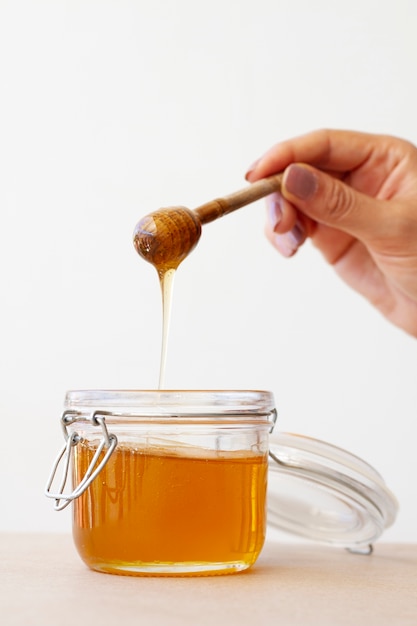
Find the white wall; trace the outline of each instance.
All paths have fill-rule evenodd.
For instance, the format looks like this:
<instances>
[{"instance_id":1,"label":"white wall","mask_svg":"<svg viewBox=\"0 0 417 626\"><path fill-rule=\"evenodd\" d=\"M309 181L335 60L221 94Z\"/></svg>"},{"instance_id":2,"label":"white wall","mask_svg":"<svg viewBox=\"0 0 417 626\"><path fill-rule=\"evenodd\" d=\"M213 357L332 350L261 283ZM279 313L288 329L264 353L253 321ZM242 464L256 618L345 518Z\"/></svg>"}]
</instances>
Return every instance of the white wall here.
<instances>
[{"instance_id":1,"label":"white wall","mask_svg":"<svg viewBox=\"0 0 417 626\"><path fill-rule=\"evenodd\" d=\"M136 255L131 242L132 227L144 214L162 206L180 204L191 207L244 186L244 172L254 159L278 140L319 127L339 127L400 135L417 143L417 3L405 0L354 0L350 2L295 0L214 0L204 3L187 0L46 0L5 2L0 2L0 146L1 424L2 530L69 530L70 512L54 513L42 492L53 458L62 442L59 420L65 390L72 388L153 388L157 385L161 319L160 296L155 270ZM206 227L199 246L177 274L166 387L263 388L275 391L282 430L302 433L337 444L365 458L380 471L402 504L398 521L383 539L417 541L416 454L417 342L383 320L365 301L342 285L309 244L292 260L281 259L264 238L264 203L259 202Z\"/></svg>"}]
</instances>

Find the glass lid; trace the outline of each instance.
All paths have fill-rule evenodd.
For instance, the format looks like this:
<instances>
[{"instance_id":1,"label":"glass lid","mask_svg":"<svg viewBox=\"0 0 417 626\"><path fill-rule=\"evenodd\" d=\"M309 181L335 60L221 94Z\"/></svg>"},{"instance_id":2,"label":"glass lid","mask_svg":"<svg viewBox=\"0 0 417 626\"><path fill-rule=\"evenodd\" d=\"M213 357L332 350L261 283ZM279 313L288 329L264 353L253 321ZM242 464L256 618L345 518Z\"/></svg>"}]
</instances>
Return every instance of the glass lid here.
<instances>
[{"instance_id":1,"label":"glass lid","mask_svg":"<svg viewBox=\"0 0 417 626\"><path fill-rule=\"evenodd\" d=\"M384 530L394 522L398 509L397 501L378 472L363 460L342 449L319 440L293 434L277 432L270 437L268 501L268 524L273 528L306 538L343 547L356 552L368 552Z\"/></svg>"}]
</instances>

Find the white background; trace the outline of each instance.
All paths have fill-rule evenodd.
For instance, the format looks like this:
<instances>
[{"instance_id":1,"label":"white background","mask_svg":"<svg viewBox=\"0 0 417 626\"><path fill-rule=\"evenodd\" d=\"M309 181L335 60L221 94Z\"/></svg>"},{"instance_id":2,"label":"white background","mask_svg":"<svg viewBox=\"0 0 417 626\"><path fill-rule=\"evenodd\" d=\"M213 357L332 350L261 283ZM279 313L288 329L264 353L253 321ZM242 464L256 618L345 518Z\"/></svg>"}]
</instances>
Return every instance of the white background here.
<instances>
[{"instance_id":1,"label":"white background","mask_svg":"<svg viewBox=\"0 0 417 626\"><path fill-rule=\"evenodd\" d=\"M193 0L36 0L0 0L0 261L1 311L0 348L1 481L2 487L0 530L69 531L70 512L55 513L42 491L54 456L63 442L59 422L65 391L71 388L153 388L157 387L161 330L160 292L155 270L137 256L130 240L135 223L145 214L160 207L179 204L192 207L245 186L244 171L274 142L320 127L333 127L399 135L417 143L417 3L410 1L213 0L204 3ZM309 243L294 259L282 259L263 237L265 213L263 200L206 227L198 247L177 272L166 385L172 388L263 388L275 392L281 430L302 433L337 444L366 459L380 471L402 506L396 524L382 536L385 541L417 541L417 425L417 341L393 327L338 279Z\"/></svg>"}]
</instances>

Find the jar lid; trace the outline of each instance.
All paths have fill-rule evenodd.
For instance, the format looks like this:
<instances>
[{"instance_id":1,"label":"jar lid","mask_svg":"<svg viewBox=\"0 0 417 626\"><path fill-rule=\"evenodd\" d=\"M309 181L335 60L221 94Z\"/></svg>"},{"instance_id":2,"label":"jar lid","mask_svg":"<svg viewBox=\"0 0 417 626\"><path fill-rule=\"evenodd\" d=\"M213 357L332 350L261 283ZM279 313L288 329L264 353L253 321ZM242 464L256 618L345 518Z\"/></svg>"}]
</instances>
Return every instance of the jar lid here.
<instances>
[{"instance_id":1,"label":"jar lid","mask_svg":"<svg viewBox=\"0 0 417 626\"><path fill-rule=\"evenodd\" d=\"M363 460L342 449L322 441L294 434L277 432L270 437L269 483L268 490L268 524L272 527L309 539L343 547L356 552L370 552L374 541L394 522L398 509L397 501L378 472Z\"/></svg>"}]
</instances>

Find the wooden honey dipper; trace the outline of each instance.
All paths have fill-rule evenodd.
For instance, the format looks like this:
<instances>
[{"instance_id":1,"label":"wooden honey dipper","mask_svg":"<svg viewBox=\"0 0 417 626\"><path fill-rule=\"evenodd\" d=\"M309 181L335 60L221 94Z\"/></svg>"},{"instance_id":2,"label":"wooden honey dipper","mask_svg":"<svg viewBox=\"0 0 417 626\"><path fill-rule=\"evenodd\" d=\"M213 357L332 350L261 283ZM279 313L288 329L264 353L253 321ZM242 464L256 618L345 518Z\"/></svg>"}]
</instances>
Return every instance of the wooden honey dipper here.
<instances>
[{"instance_id":1,"label":"wooden honey dipper","mask_svg":"<svg viewBox=\"0 0 417 626\"><path fill-rule=\"evenodd\" d=\"M175 270L194 248L198 242L201 235L202 226L248 204L258 200L276 191L280 190L283 174L280 173L260 180L241 190L224 197L213 200L193 210L182 207L172 207L160 209L144 217L139 221L134 230L134 245L139 255L155 266L160 275L171 269Z\"/></svg>"}]
</instances>

